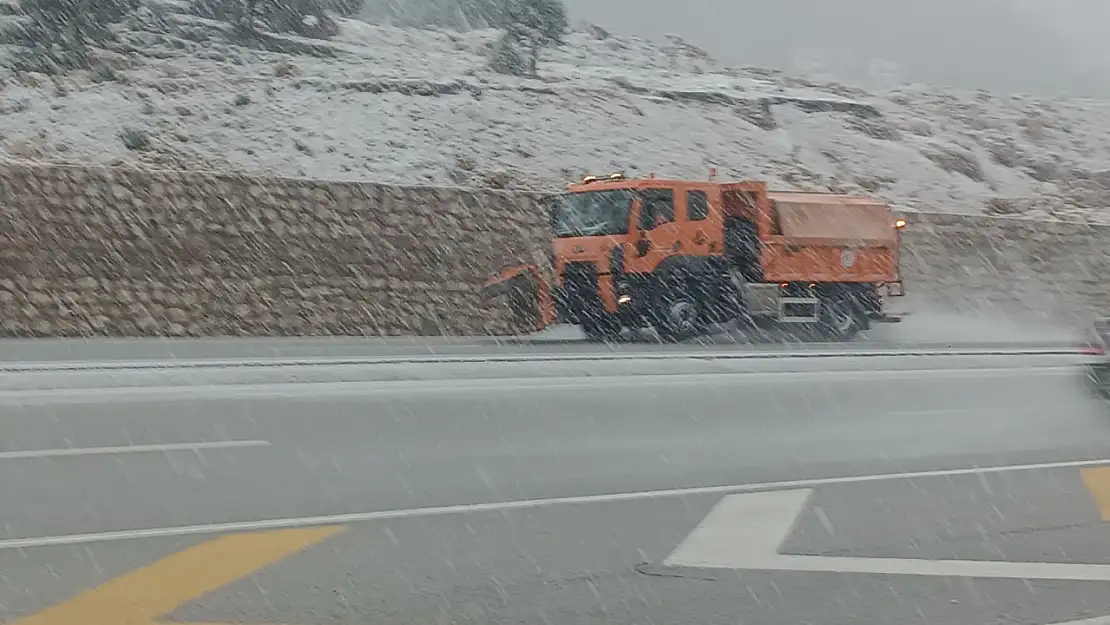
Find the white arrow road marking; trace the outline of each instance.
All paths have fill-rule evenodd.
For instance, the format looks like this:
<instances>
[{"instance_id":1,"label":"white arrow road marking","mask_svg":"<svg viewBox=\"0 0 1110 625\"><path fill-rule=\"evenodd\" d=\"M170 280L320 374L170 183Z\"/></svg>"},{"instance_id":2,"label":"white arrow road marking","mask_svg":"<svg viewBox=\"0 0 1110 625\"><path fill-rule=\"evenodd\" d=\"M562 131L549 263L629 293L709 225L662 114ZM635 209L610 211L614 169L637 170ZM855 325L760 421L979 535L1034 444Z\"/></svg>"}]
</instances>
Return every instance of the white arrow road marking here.
<instances>
[{"instance_id":1,"label":"white arrow road marking","mask_svg":"<svg viewBox=\"0 0 1110 625\"><path fill-rule=\"evenodd\" d=\"M729 495L723 498L678 548L665 561L663 565L702 568L852 573L990 578L1110 581L1110 565L956 560L937 560L789 555L778 554L778 549L791 532L799 516L805 510L812 489L795 489ZM1079 625L1110 625L1110 620L1079 621Z\"/></svg>"}]
</instances>

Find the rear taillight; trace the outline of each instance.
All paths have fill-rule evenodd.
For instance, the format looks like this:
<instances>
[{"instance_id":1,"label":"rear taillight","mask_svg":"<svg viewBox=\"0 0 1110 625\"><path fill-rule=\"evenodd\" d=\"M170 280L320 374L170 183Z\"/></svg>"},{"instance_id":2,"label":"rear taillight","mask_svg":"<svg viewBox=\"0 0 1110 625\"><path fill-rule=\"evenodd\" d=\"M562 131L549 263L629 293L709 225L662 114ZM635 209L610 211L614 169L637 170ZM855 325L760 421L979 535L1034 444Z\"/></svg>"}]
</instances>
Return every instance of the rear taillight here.
<instances>
[{"instance_id":1,"label":"rear taillight","mask_svg":"<svg viewBox=\"0 0 1110 625\"><path fill-rule=\"evenodd\" d=\"M1102 356L1106 354L1106 348L1102 345L1094 345L1088 344L1080 347L1079 352L1081 355Z\"/></svg>"}]
</instances>

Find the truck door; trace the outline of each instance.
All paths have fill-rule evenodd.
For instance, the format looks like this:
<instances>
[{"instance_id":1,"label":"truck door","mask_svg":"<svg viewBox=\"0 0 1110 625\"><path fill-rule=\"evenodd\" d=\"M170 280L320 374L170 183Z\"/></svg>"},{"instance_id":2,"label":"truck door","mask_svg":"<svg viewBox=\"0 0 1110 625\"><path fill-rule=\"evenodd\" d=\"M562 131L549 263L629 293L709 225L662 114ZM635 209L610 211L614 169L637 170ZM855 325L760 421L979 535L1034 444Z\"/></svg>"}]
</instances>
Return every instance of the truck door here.
<instances>
[{"instance_id":1,"label":"truck door","mask_svg":"<svg viewBox=\"0 0 1110 625\"><path fill-rule=\"evenodd\" d=\"M680 229L677 223L673 190L668 189L648 189L641 192L637 233L633 241L633 252L626 267L630 272L645 273L652 271L661 261L670 256L681 252Z\"/></svg>"}]
</instances>

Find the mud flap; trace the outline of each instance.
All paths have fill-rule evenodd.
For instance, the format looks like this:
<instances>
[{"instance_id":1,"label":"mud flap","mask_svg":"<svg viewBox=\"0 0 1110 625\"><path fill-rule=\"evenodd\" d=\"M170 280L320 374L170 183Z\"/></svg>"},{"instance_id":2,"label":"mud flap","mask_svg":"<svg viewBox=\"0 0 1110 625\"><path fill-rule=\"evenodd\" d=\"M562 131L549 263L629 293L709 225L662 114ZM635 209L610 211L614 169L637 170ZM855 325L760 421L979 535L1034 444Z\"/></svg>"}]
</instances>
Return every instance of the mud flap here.
<instances>
[{"instance_id":1,"label":"mud flap","mask_svg":"<svg viewBox=\"0 0 1110 625\"><path fill-rule=\"evenodd\" d=\"M871 323L901 323L909 313L902 313L900 314L883 314L868 316Z\"/></svg>"},{"instance_id":2,"label":"mud flap","mask_svg":"<svg viewBox=\"0 0 1110 625\"><path fill-rule=\"evenodd\" d=\"M892 313L879 312L868 316L872 323L899 323L903 321L906 316L910 314L909 310L904 312ZM882 288L885 289L884 297L894 297L898 298L905 297L905 289L904 284L900 279L895 282L886 283Z\"/></svg>"},{"instance_id":3,"label":"mud flap","mask_svg":"<svg viewBox=\"0 0 1110 625\"><path fill-rule=\"evenodd\" d=\"M513 317L514 326L532 331L539 331L554 323L555 315L554 304L549 285L534 265L521 265L506 270L496 277L489 280L482 288L481 295L485 300L489 301L503 297L507 298Z\"/></svg>"}]
</instances>

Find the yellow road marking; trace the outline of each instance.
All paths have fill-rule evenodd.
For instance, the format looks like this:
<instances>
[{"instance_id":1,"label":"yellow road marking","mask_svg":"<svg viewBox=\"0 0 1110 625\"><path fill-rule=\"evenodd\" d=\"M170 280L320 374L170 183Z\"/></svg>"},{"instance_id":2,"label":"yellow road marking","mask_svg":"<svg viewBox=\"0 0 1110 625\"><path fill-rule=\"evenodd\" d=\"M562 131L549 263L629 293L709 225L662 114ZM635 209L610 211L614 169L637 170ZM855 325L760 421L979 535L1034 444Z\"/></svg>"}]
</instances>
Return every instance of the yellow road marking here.
<instances>
[{"instance_id":1,"label":"yellow road marking","mask_svg":"<svg viewBox=\"0 0 1110 625\"><path fill-rule=\"evenodd\" d=\"M1082 478L1095 503L1099 510L1102 519L1106 521L1110 521L1110 467L1099 467L1095 468L1086 468L1081 470Z\"/></svg>"},{"instance_id":2,"label":"yellow road marking","mask_svg":"<svg viewBox=\"0 0 1110 625\"><path fill-rule=\"evenodd\" d=\"M11 625L153 625L158 618L187 603L337 534L343 530L343 526L331 526L226 535L171 555L148 566L123 575L65 601L17 621Z\"/></svg>"}]
</instances>

